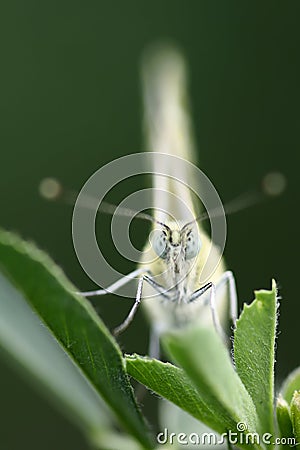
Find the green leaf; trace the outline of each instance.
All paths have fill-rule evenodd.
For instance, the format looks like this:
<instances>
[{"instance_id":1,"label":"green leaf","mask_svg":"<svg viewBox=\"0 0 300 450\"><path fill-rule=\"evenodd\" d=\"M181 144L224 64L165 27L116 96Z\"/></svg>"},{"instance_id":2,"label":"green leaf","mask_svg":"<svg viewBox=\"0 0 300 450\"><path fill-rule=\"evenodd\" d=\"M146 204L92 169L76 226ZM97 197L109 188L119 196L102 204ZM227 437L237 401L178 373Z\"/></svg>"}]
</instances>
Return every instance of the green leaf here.
<instances>
[{"instance_id":1,"label":"green leaf","mask_svg":"<svg viewBox=\"0 0 300 450\"><path fill-rule=\"evenodd\" d=\"M244 424L245 428L245 433L249 432L252 433L258 432L258 420L255 408L251 398L239 377L235 371L228 351L220 337L213 328L202 328L191 327L176 331L166 334L163 338L163 343L171 357L175 361L182 367L197 389L203 401L212 409L218 420L223 418L225 427L235 433L238 428L238 423Z\"/></svg>"},{"instance_id":2,"label":"green leaf","mask_svg":"<svg viewBox=\"0 0 300 450\"><path fill-rule=\"evenodd\" d=\"M283 383L280 392L282 396L287 402L288 403L290 403L293 397L294 392L298 390L300 390L300 367L291 372L284 382Z\"/></svg>"},{"instance_id":3,"label":"green leaf","mask_svg":"<svg viewBox=\"0 0 300 450\"><path fill-rule=\"evenodd\" d=\"M274 388L274 367L275 359L274 354L276 333L277 315L276 284L273 280L271 291L261 290L255 292L256 299L249 305L245 305L242 313L236 324L236 328L234 334L234 358L237 372L251 396L257 411L261 426L261 433L271 433L274 437L274 414L273 410Z\"/></svg>"},{"instance_id":4,"label":"green leaf","mask_svg":"<svg viewBox=\"0 0 300 450\"><path fill-rule=\"evenodd\" d=\"M276 411L277 420L281 438L289 438L293 437L293 428L290 413L290 409L288 403L283 399L281 395L280 394L277 400ZM283 444L282 447L284 447Z\"/></svg>"},{"instance_id":5,"label":"green leaf","mask_svg":"<svg viewBox=\"0 0 300 450\"><path fill-rule=\"evenodd\" d=\"M126 355L126 362L127 372L138 381L159 395L167 399L184 410L197 419L201 421L221 434L226 431L226 422L228 418L226 414L218 416L213 411L202 399L197 390L191 381L185 374L183 370L169 363L164 363L155 359L139 356L140 355ZM227 425L234 426L233 421L228 421Z\"/></svg>"},{"instance_id":6,"label":"green leaf","mask_svg":"<svg viewBox=\"0 0 300 450\"><path fill-rule=\"evenodd\" d=\"M300 448L300 391L295 391L293 395L293 396L290 407L292 423L293 425L293 430L297 445L296 448Z\"/></svg>"},{"instance_id":7,"label":"green leaf","mask_svg":"<svg viewBox=\"0 0 300 450\"><path fill-rule=\"evenodd\" d=\"M121 353L116 343L88 301L79 295L74 294L75 288L68 281L62 272L47 256L32 245L21 240L12 234L0 231L0 267L23 295L49 329L89 382L102 397L110 407L121 424L146 448L152 448L152 446L145 423L136 404L131 386L127 378ZM3 304L11 299L2 297L0 315L6 313Z\"/></svg>"},{"instance_id":8,"label":"green leaf","mask_svg":"<svg viewBox=\"0 0 300 450\"><path fill-rule=\"evenodd\" d=\"M101 433L108 427L111 421L108 408L84 377L51 334L47 328L43 325L19 292L18 292L0 272L0 344L5 353L13 357L18 369L22 370L26 369L29 381L39 382L42 391L53 401L59 404L60 409L64 408L66 413L85 431Z\"/></svg>"}]
</instances>

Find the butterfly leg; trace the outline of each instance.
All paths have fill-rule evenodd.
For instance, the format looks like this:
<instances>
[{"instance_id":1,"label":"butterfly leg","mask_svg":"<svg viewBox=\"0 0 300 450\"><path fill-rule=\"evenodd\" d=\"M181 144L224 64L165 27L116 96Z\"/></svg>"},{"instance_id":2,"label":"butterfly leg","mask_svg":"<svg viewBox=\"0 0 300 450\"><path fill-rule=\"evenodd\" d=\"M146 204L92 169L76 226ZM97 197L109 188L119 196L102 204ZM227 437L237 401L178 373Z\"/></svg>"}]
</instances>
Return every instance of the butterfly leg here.
<instances>
[{"instance_id":1,"label":"butterfly leg","mask_svg":"<svg viewBox=\"0 0 300 450\"><path fill-rule=\"evenodd\" d=\"M116 336L123 332L129 325L132 321L141 302L142 296L143 284L145 281L151 285L159 294L166 298L169 298L169 296L166 292L165 288L159 284L155 282L151 276L146 275L142 275L142 276L139 280L135 302L130 311L128 315L124 321L121 325L115 328L113 334Z\"/></svg>"},{"instance_id":2,"label":"butterfly leg","mask_svg":"<svg viewBox=\"0 0 300 450\"><path fill-rule=\"evenodd\" d=\"M216 286L211 282L209 282L194 292L191 296L188 303L198 300L206 291L210 290L209 302L212 315L213 324L217 332L222 338L224 340L226 340L226 336L221 326L216 309Z\"/></svg>"},{"instance_id":3,"label":"butterfly leg","mask_svg":"<svg viewBox=\"0 0 300 450\"><path fill-rule=\"evenodd\" d=\"M123 286L130 282L133 279L145 273L146 272L150 273L150 272L144 269L138 269L134 271L125 276L118 280L107 288L98 290L83 292L79 292L77 293L85 297L94 296L99 296L108 294L113 293Z\"/></svg>"},{"instance_id":4,"label":"butterfly leg","mask_svg":"<svg viewBox=\"0 0 300 450\"><path fill-rule=\"evenodd\" d=\"M229 313L233 324L234 326L237 318L238 310L238 303L236 286L235 279L232 272L231 271L227 271L222 274L216 286L216 291L218 295L218 289L223 286L226 285L228 286L229 304Z\"/></svg>"}]
</instances>

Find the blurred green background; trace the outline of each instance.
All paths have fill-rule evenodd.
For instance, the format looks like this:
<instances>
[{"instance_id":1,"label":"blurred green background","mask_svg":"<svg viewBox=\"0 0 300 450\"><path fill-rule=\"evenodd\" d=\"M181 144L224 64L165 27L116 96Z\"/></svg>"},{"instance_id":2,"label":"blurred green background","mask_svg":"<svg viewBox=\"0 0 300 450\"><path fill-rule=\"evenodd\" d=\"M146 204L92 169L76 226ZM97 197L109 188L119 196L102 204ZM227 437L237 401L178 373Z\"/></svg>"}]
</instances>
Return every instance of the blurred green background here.
<instances>
[{"instance_id":1,"label":"blurred green background","mask_svg":"<svg viewBox=\"0 0 300 450\"><path fill-rule=\"evenodd\" d=\"M272 276L278 281L282 297L277 350L277 373L279 381L300 363L300 355L297 349L300 311L297 291L299 242L298 238L300 91L299 27L300 5L297 1L165 1L36 1L10 1L1 7L1 159L0 196L1 226L19 233L25 238L32 240L49 253L80 289L91 289L94 285L83 272L74 254L71 238L71 206L44 202L38 195L38 186L41 179L49 175L60 179L66 186L79 190L86 179L99 167L119 156L143 150L142 109L139 73L139 62L144 48L155 41L167 39L176 42L187 57L190 73L190 94L201 169L211 178L224 202L258 184L265 173L275 170L282 172L287 180L287 189L283 195L228 218L228 239L225 253L228 265L235 272L240 302L253 300L253 289L270 287ZM86 449L87 445L77 430L3 358L0 366L1 426L1 448L6 450L25 449ZM125 351L145 353L147 346L147 324L140 313L134 323L120 340ZM109 326L119 324L129 307L125 300L111 297L98 300L96 308ZM133 265L114 254L112 262L125 273L133 269ZM137 241L142 243L147 236L143 226L138 229ZM103 246L110 246L108 233L103 239ZM154 399L145 399L145 405L150 407ZM149 410L148 415L155 416L155 409Z\"/></svg>"}]
</instances>

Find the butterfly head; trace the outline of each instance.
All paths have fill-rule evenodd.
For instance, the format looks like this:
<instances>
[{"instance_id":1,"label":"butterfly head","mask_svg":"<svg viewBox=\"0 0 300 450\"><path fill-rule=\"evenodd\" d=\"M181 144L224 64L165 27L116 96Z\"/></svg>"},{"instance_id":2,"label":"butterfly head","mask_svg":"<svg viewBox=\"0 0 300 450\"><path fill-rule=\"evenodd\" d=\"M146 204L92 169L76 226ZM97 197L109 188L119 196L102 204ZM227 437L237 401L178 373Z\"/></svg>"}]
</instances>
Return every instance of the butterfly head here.
<instances>
[{"instance_id":1,"label":"butterfly head","mask_svg":"<svg viewBox=\"0 0 300 450\"><path fill-rule=\"evenodd\" d=\"M155 230L152 235L151 242L153 248L155 252L160 258L165 260L172 259L176 259L180 257L186 260L191 260L199 254L201 247L201 242L197 226L188 224L190 225L181 228L175 227L170 227L164 224L161 229Z\"/></svg>"}]
</instances>

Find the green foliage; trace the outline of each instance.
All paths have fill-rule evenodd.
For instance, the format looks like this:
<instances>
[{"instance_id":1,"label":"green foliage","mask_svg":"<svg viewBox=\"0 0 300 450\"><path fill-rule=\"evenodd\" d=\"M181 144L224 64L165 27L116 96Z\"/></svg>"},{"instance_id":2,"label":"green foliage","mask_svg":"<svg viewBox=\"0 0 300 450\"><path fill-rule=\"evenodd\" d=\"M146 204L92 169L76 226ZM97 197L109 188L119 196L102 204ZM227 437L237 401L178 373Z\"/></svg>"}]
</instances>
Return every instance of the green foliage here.
<instances>
[{"instance_id":1,"label":"green foliage","mask_svg":"<svg viewBox=\"0 0 300 450\"><path fill-rule=\"evenodd\" d=\"M297 368L287 377L282 386L277 401L276 412L279 429L282 437L287 438L293 437L295 442L282 444L281 448L289 447L292 445L297 448L299 447L300 439L300 372L300 368Z\"/></svg>"},{"instance_id":2,"label":"green foliage","mask_svg":"<svg viewBox=\"0 0 300 450\"><path fill-rule=\"evenodd\" d=\"M259 291L255 293L255 299L249 306L245 305L234 332L233 356L214 329L191 326L166 333L161 340L172 364L136 355L127 355L124 359L117 344L87 300L75 294L75 288L65 277L62 272L44 253L13 235L2 231L0 235L0 283L0 345L32 379L38 380L40 387L58 402L85 433L93 445L100 449L149 449L153 446L146 423L138 407L129 381L128 374L162 397L205 424L217 433L237 432L239 448L265 449L273 446L276 435L274 423L274 356L277 316L276 286L274 281L271 291ZM295 437L298 443L300 439L300 412L299 403L300 375L299 369L290 375L284 384L277 402L277 419L281 437ZM265 432L273 436L270 442L257 441L256 435L261 437ZM116 431L116 424L123 428L123 435Z\"/></svg>"},{"instance_id":3,"label":"green foliage","mask_svg":"<svg viewBox=\"0 0 300 450\"><path fill-rule=\"evenodd\" d=\"M83 376L95 389L95 396L100 395L123 426L146 448L152 448L145 422L137 406L125 369L121 353L116 343L87 300L74 293L76 289L67 280L60 269L42 252L38 250L32 245L24 242L10 233L0 232L0 254L1 268L11 282L15 286L55 337L65 351L72 359ZM11 300L2 291L1 300L1 316L5 320L6 303ZM97 433L94 422L90 431L93 435ZM15 358L19 358L17 348L14 354ZM61 373L57 373L53 376L60 377ZM5 346L4 338L1 345ZM77 395L75 389L72 395Z\"/></svg>"},{"instance_id":4,"label":"green foliage","mask_svg":"<svg viewBox=\"0 0 300 450\"><path fill-rule=\"evenodd\" d=\"M273 287L272 291L267 291L263 290L255 292L256 296L255 300L249 305L245 304L242 312L237 322L234 334L234 359L237 372L244 385L251 396L256 408L257 413L260 419L260 433L270 432L274 437L274 413L273 409L274 389L274 365L275 361L274 353L275 345L277 305L276 300L276 285L273 280Z\"/></svg>"},{"instance_id":5,"label":"green foliage","mask_svg":"<svg viewBox=\"0 0 300 450\"><path fill-rule=\"evenodd\" d=\"M293 395L290 407L292 423L294 435L296 439L296 441L299 445L297 445L297 448L300 448L300 395L300 391L295 391Z\"/></svg>"},{"instance_id":6,"label":"green foliage","mask_svg":"<svg viewBox=\"0 0 300 450\"><path fill-rule=\"evenodd\" d=\"M276 411L278 426L279 426L280 436L284 438L288 438L292 436L293 436L293 428L290 413L290 409L288 403L283 399L281 395L278 396L277 403Z\"/></svg>"},{"instance_id":7,"label":"green foliage","mask_svg":"<svg viewBox=\"0 0 300 450\"><path fill-rule=\"evenodd\" d=\"M240 379L235 371L228 351L221 339L213 328L204 329L195 328L191 328L182 332L175 332L164 337L164 343L170 355L186 372L196 387L200 395L213 412L214 416L223 424L223 433L227 430L237 431L237 425L240 421L245 424L248 432L256 432L258 421L254 405L249 395ZM206 424L213 428L212 423Z\"/></svg>"},{"instance_id":8,"label":"green foliage","mask_svg":"<svg viewBox=\"0 0 300 450\"><path fill-rule=\"evenodd\" d=\"M276 286L274 281L272 291L262 291L256 292L256 298L250 306L245 306L244 310L236 325L234 345L234 358L237 366L235 370L228 350L214 329L210 328L199 328L191 327L169 333L163 337L163 343L172 360L182 368L184 372L180 372L173 366L165 366L166 385L161 391L163 366L158 366L149 359L133 358L127 358L128 370L131 375L150 388L190 413L196 417L194 410L188 411L184 390L167 388L169 384L178 386L177 375L188 377L196 389L201 400L198 404L202 421L216 431L223 434L228 430L235 432L243 431L245 436L256 433L260 436L264 433L270 433L274 438L275 434L272 403L274 398L273 386L274 368L274 353L277 315ZM249 447L263 448L267 445L254 440L246 443L241 435L238 447ZM197 394L193 390L193 404L197 403Z\"/></svg>"},{"instance_id":9,"label":"green foliage","mask_svg":"<svg viewBox=\"0 0 300 450\"><path fill-rule=\"evenodd\" d=\"M152 391L169 400L197 419L210 426L220 433L224 432L226 423L233 425L227 417L225 412L220 408L220 413L218 417L208 402L205 402L190 379L183 370L169 363L164 363L160 361L146 357L142 357L138 355L127 355L126 360L127 370L129 374Z\"/></svg>"},{"instance_id":10,"label":"green foliage","mask_svg":"<svg viewBox=\"0 0 300 450\"><path fill-rule=\"evenodd\" d=\"M284 382L280 390L280 392L283 398L289 403L291 402L293 395L296 390L300 390L300 367L295 369L295 370L291 372Z\"/></svg>"}]
</instances>

